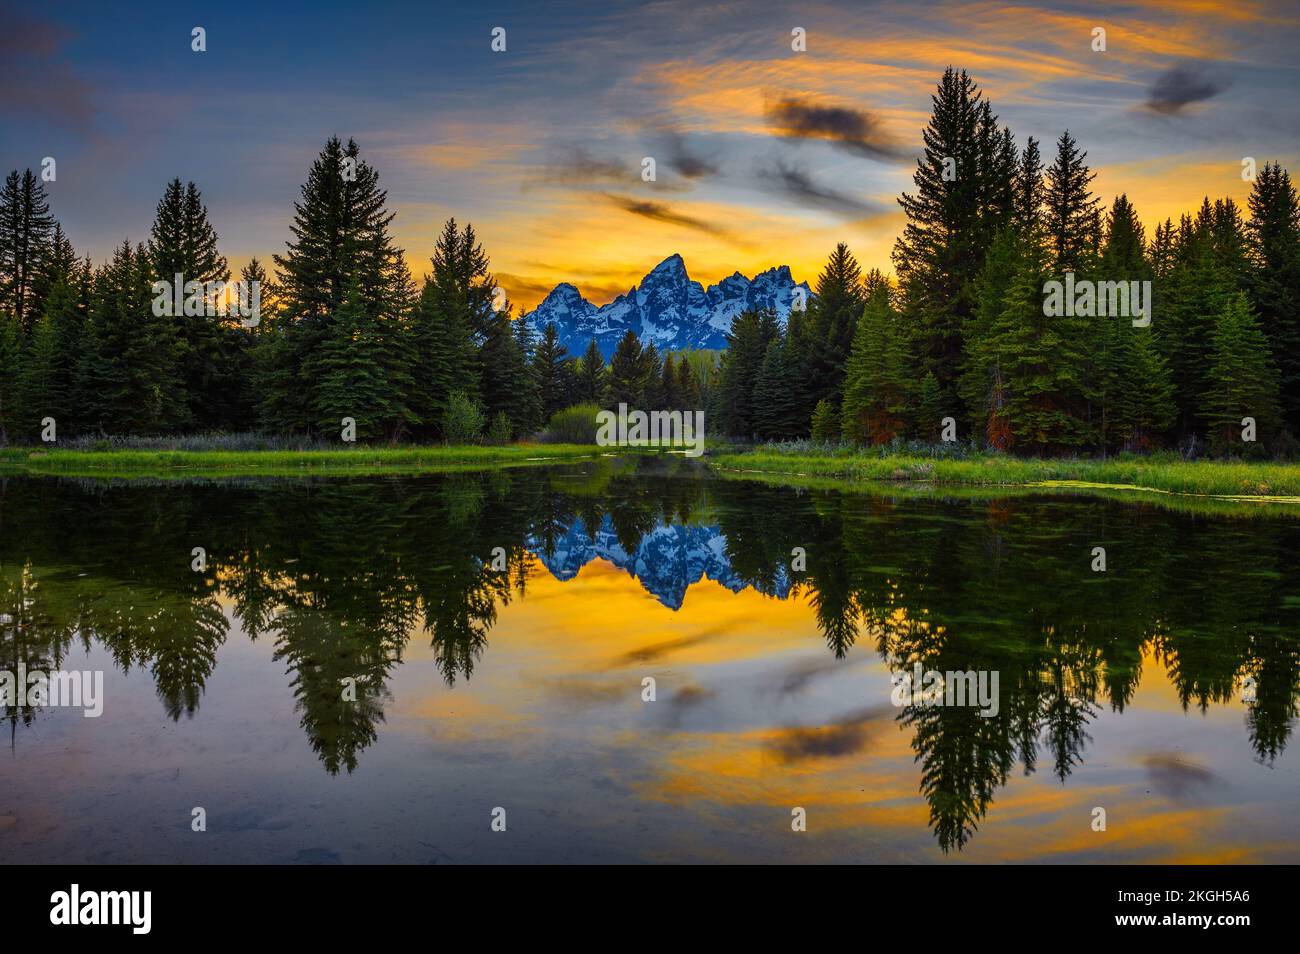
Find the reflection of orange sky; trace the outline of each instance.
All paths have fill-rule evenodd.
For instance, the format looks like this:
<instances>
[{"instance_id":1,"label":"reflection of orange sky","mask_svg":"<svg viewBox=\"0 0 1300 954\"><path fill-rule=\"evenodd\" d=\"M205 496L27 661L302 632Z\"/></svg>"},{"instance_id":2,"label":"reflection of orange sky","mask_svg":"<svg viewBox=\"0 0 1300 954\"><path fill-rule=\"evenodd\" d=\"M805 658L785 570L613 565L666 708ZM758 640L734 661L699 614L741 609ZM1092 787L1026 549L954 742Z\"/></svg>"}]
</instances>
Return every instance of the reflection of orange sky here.
<instances>
[{"instance_id":1,"label":"reflection of orange sky","mask_svg":"<svg viewBox=\"0 0 1300 954\"><path fill-rule=\"evenodd\" d=\"M559 745L547 733L580 733L584 751L623 751L649 763L649 776L626 780L637 798L713 825L735 825L737 817L769 819L760 836L788 831L791 806L808 810L808 837L825 853L860 845L866 860L936 860L941 857L929 829L930 806L918 792L920 773L910 736L880 693L887 682L871 638L863 638L839 665L827 652L806 598L778 601L748 590L735 594L708 580L691 587L679 612L663 607L624 571L597 559L570 582L558 582L535 560L526 596L504 607L471 683L452 690L426 684L415 699L404 698L397 723L422 731L426 720L437 723L441 734L470 746L483 739L513 739L523 747ZM1240 836L1252 808L1224 792L1192 806L1152 790L1141 765L1148 753L1125 742L1121 720L1206 720L1221 731L1242 734L1240 707L1222 706L1184 717L1165 667L1148 651L1134 699L1122 717L1102 709L1088 732L1107 743L1105 759L1090 745L1074 775L1062 787L1043 749L1036 774L1024 778L1017 763L965 850L951 857L987 861L1053 861L1078 856L1164 863L1242 863L1264 861L1295 850L1295 845L1256 843ZM810 664L842 668L833 703L856 720L852 750L826 756L815 745L790 757L790 739L835 732L841 723L806 723L774 704L759 708L761 722L687 727L645 723L641 679L656 677L659 706L672 707L676 694L698 694L721 707L750 690L736 673L779 673ZM1110 822L1106 833L1091 830L1092 807L1105 806ZM417 636L407 660L417 661L428 652ZM1197 765L1194 752L1177 756Z\"/></svg>"}]
</instances>

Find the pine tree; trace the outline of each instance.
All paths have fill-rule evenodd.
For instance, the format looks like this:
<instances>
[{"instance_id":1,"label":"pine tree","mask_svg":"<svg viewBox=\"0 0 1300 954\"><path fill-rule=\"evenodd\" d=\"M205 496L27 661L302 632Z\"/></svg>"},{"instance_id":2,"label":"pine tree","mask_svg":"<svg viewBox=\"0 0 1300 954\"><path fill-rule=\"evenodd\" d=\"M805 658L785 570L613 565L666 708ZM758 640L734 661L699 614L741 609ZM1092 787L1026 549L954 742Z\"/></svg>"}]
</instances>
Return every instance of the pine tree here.
<instances>
[{"instance_id":1,"label":"pine tree","mask_svg":"<svg viewBox=\"0 0 1300 954\"><path fill-rule=\"evenodd\" d=\"M666 352L664 359L658 388L663 408L668 410L681 409L680 395L678 393L678 378L677 365L672 352Z\"/></svg>"},{"instance_id":2,"label":"pine tree","mask_svg":"<svg viewBox=\"0 0 1300 954\"><path fill-rule=\"evenodd\" d=\"M145 247L123 243L95 277L93 300L86 325L85 344L78 372L78 387L88 427L108 433L154 434L183 429L189 422L178 370L179 347L172 318L153 313L152 270Z\"/></svg>"},{"instance_id":3,"label":"pine tree","mask_svg":"<svg viewBox=\"0 0 1300 954\"><path fill-rule=\"evenodd\" d=\"M630 409L642 408L644 393L644 368L641 343L635 332L629 329L620 339L611 358L609 369L608 388L608 402L610 407L617 408L621 402Z\"/></svg>"},{"instance_id":4,"label":"pine tree","mask_svg":"<svg viewBox=\"0 0 1300 954\"><path fill-rule=\"evenodd\" d=\"M1056 159L1046 172L1045 198L1047 237L1053 270L1059 274L1069 271L1082 272L1091 254L1095 253L1099 242L1100 224L1099 199L1091 193L1091 182L1096 176L1085 163L1087 152L1080 152L1074 139L1065 130L1058 141Z\"/></svg>"},{"instance_id":5,"label":"pine tree","mask_svg":"<svg viewBox=\"0 0 1300 954\"><path fill-rule=\"evenodd\" d=\"M1045 316L1043 289L1048 276L1047 251L1035 242L1021 242L1017 250L1021 260L1006 291L1005 298L984 345L988 366L997 369L986 430L992 445L1004 450L1013 445L1037 453L1057 452L1086 446L1092 436L1086 420L1084 397L1088 390L1086 357L1088 317Z\"/></svg>"},{"instance_id":6,"label":"pine tree","mask_svg":"<svg viewBox=\"0 0 1300 954\"><path fill-rule=\"evenodd\" d=\"M906 427L911 395L911 374L907 360L907 342L897 314L891 306L887 291L882 289L876 292L867 303L859 323L847 369L841 413L841 424L844 441L856 444L884 444L901 435Z\"/></svg>"},{"instance_id":7,"label":"pine tree","mask_svg":"<svg viewBox=\"0 0 1300 954\"><path fill-rule=\"evenodd\" d=\"M1013 194L998 177L1009 176L1007 138L993 133L996 117L983 105L982 94L966 72L947 69L932 99L933 113L924 133L924 153L913 176L917 191L898 199L908 220L893 252L906 325L916 329L915 346L919 375L933 370L949 404L959 405L956 383L962 369L963 332L973 308L972 289L997 230L995 223L1005 222L1013 209L1004 206Z\"/></svg>"},{"instance_id":8,"label":"pine tree","mask_svg":"<svg viewBox=\"0 0 1300 954\"><path fill-rule=\"evenodd\" d=\"M1201 407L1211 446L1217 453L1241 446L1242 418L1254 418L1261 437L1278 424L1278 378L1272 362L1268 343L1245 295L1239 294L1230 300L1216 318L1212 337L1207 390L1202 398Z\"/></svg>"},{"instance_id":9,"label":"pine tree","mask_svg":"<svg viewBox=\"0 0 1300 954\"><path fill-rule=\"evenodd\" d=\"M1280 396L1287 428L1294 434L1300 434L1300 205L1288 173L1276 163L1266 164L1256 177L1248 203L1250 218L1248 226L1250 269L1249 277L1250 295L1262 329L1268 337L1274 362L1279 372Z\"/></svg>"},{"instance_id":10,"label":"pine tree","mask_svg":"<svg viewBox=\"0 0 1300 954\"><path fill-rule=\"evenodd\" d=\"M231 423L231 398L243 387L237 377L238 357L234 338L228 341L219 318L206 314L209 304L215 312L220 300L210 299L204 292L201 313L191 314L184 300L177 302L167 295L168 316L176 328L179 347L178 368L186 399L187 417L203 428L220 428ZM158 204L148 247L148 259L152 266L151 281L162 281L171 289L178 274L183 285L192 281L204 284L229 281L230 273L226 259L218 252L218 239L196 185L192 181L183 186L179 179L171 180Z\"/></svg>"},{"instance_id":11,"label":"pine tree","mask_svg":"<svg viewBox=\"0 0 1300 954\"><path fill-rule=\"evenodd\" d=\"M811 438L814 442L823 443L837 443L841 436L841 427L839 417L833 405L828 401L822 400L815 406L811 421Z\"/></svg>"},{"instance_id":12,"label":"pine tree","mask_svg":"<svg viewBox=\"0 0 1300 954\"><path fill-rule=\"evenodd\" d=\"M480 368L476 344L470 328L478 326L478 319L470 309L484 306L482 289L489 280L486 257L475 243L469 225L463 231L450 219L437 240L431 262L432 271L426 278L419 299L411 316L411 334L415 358L414 376L416 383L410 402L425 434L438 434L450 394L459 391L477 399L480 386Z\"/></svg>"},{"instance_id":13,"label":"pine tree","mask_svg":"<svg viewBox=\"0 0 1300 954\"><path fill-rule=\"evenodd\" d=\"M804 428L796 385L789 362L785 339L777 334L769 342L753 388L753 429L757 436L766 440L782 440L796 437Z\"/></svg>"},{"instance_id":14,"label":"pine tree","mask_svg":"<svg viewBox=\"0 0 1300 954\"><path fill-rule=\"evenodd\" d=\"M11 431L16 440L17 422L16 418L18 385L20 376L21 362L20 328L16 317L0 309L0 446L7 446L11 439Z\"/></svg>"},{"instance_id":15,"label":"pine tree","mask_svg":"<svg viewBox=\"0 0 1300 954\"><path fill-rule=\"evenodd\" d=\"M20 177L16 170L8 175L0 192L0 311L6 311L15 317L25 334L30 332L43 311L43 303L39 298L40 281L55 250L54 239L55 222L49 212L49 206L43 182L28 168Z\"/></svg>"},{"instance_id":16,"label":"pine tree","mask_svg":"<svg viewBox=\"0 0 1300 954\"><path fill-rule=\"evenodd\" d=\"M713 397L714 411L723 433L743 437L753 436L756 432L754 388L770 343L778 332L775 316L770 313L748 310L734 317L727 337L728 345L719 370L719 385Z\"/></svg>"},{"instance_id":17,"label":"pine tree","mask_svg":"<svg viewBox=\"0 0 1300 954\"><path fill-rule=\"evenodd\" d=\"M313 394L314 423L322 434L333 436L341 434L344 418L353 418L358 440L373 440L392 436L407 412L403 402L404 394L400 384L392 379L385 367L384 341L377 321L368 312L363 291L358 281L353 280L330 323L327 335L310 361L309 370L318 383Z\"/></svg>"},{"instance_id":18,"label":"pine tree","mask_svg":"<svg viewBox=\"0 0 1300 954\"><path fill-rule=\"evenodd\" d=\"M842 386L845 365L852 342L857 320L865 299L860 265L845 243L839 243L831 254L817 281L814 299L809 303L807 319L803 326L808 338L806 345L800 344L809 366L804 371L810 391L802 397L805 402L814 402L824 398L838 401Z\"/></svg>"},{"instance_id":19,"label":"pine tree","mask_svg":"<svg viewBox=\"0 0 1300 954\"><path fill-rule=\"evenodd\" d=\"M662 409L665 405L665 395L662 388L662 361L655 345L651 342L643 348L640 360L641 408L648 411Z\"/></svg>"},{"instance_id":20,"label":"pine tree","mask_svg":"<svg viewBox=\"0 0 1300 954\"><path fill-rule=\"evenodd\" d=\"M577 395L580 401L604 406L607 400L607 375L604 358L594 337L590 342L582 358L577 381Z\"/></svg>"},{"instance_id":21,"label":"pine tree","mask_svg":"<svg viewBox=\"0 0 1300 954\"><path fill-rule=\"evenodd\" d=\"M515 322L511 320L509 308L503 308L494 314L479 355L482 402L488 422L492 422L498 414L505 414L515 434L525 434L538 427L540 412L535 385L528 366L526 352L516 334Z\"/></svg>"},{"instance_id":22,"label":"pine tree","mask_svg":"<svg viewBox=\"0 0 1300 954\"><path fill-rule=\"evenodd\" d=\"M292 235L285 254L274 256L281 318L277 323L285 345L264 343L259 357L261 412L264 425L284 430L310 429L316 421L314 392L318 382L306 372L316 351L330 335L330 327L348 289L355 285L370 319L401 319L413 303L414 293L401 249L395 247L389 231L394 214L386 210L387 193L379 187L378 173L359 156L359 148L352 140L345 145L332 137L310 168L300 201L296 201Z\"/></svg>"},{"instance_id":23,"label":"pine tree","mask_svg":"<svg viewBox=\"0 0 1300 954\"><path fill-rule=\"evenodd\" d=\"M567 405L564 376L565 366L568 362L567 350L560 342L557 328L554 322L548 322L534 354L534 365L542 412L545 421L549 421L552 415Z\"/></svg>"},{"instance_id":24,"label":"pine tree","mask_svg":"<svg viewBox=\"0 0 1300 954\"><path fill-rule=\"evenodd\" d=\"M700 383L687 355L683 354L677 365L677 378L675 386L675 392L677 399L676 408L685 411L703 410Z\"/></svg>"}]
</instances>

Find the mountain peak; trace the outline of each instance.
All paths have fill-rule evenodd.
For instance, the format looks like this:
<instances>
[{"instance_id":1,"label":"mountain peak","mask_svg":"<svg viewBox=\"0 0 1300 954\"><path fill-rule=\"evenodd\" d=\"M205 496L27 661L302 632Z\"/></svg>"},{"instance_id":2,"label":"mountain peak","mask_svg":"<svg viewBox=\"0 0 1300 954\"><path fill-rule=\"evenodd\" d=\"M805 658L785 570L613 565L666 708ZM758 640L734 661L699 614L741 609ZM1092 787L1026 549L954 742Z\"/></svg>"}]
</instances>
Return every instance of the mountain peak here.
<instances>
[{"instance_id":1,"label":"mountain peak","mask_svg":"<svg viewBox=\"0 0 1300 954\"><path fill-rule=\"evenodd\" d=\"M571 282L558 283L535 310L521 319L539 334L550 321L556 324L560 339L570 354L582 354L593 338L607 360L613 352L619 338L631 329L644 344L654 344L659 350L724 349L732 318L748 309L772 309L782 323L788 315L796 286L812 297L808 284L794 282L788 265L775 266L749 279L738 271L707 288L689 278L683 257L675 252L658 263L637 285L611 302L598 308L586 300Z\"/></svg>"}]
</instances>

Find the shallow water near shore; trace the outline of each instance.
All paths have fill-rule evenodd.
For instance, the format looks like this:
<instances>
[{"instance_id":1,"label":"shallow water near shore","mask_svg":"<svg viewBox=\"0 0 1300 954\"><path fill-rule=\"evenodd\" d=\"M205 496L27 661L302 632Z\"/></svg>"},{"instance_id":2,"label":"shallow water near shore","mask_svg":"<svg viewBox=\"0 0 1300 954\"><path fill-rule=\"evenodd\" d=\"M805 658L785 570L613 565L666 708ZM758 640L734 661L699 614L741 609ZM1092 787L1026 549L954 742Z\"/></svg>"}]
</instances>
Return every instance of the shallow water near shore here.
<instances>
[{"instance_id":1,"label":"shallow water near shore","mask_svg":"<svg viewBox=\"0 0 1300 954\"><path fill-rule=\"evenodd\" d=\"M7 752L0 753L0 858L10 862L570 862L586 861L1093 862L1300 862L1300 787L1293 734L1300 681L1300 519L1201 514L1100 497L861 494L717 477L683 459L616 458L572 464L413 477L148 482L16 477L0 479L0 669L103 671L103 716L25 701L5 707ZM897 704L892 672L997 672L998 706ZM191 830L199 807L207 830Z\"/></svg>"}]
</instances>

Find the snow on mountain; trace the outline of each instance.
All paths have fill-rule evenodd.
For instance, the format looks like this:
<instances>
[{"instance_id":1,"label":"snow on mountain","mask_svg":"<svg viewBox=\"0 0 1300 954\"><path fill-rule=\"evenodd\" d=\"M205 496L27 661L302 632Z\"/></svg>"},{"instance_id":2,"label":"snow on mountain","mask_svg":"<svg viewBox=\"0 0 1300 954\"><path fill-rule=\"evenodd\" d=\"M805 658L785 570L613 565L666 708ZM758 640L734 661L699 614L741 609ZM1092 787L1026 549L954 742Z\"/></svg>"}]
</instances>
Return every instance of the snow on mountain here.
<instances>
[{"instance_id":1,"label":"snow on mountain","mask_svg":"<svg viewBox=\"0 0 1300 954\"><path fill-rule=\"evenodd\" d=\"M583 566L594 559L602 559L627 572L664 605L673 610L681 608L687 589L706 577L737 593L750 586L778 599L786 599L792 582L783 574L779 575L771 592L745 580L733 570L726 552L726 539L718 527L700 527L661 523L643 536L631 554L619 543L610 516L605 516L595 532L589 532L581 518L576 519L566 533L554 540L549 551L534 540L529 541L529 548L557 580L566 582L576 577Z\"/></svg>"},{"instance_id":2,"label":"snow on mountain","mask_svg":"<svg viewBox=\"0 0 1300 954\"><path fill-rule=\"evenodd\" d=\"M746 309L772 309L783 324L787 318L798 287L803 289L806 302L812 295L806 282L795 284L787 265L769 269L750 279L738 272L707 288L689 278L681 255L673 254L661 262L636 285L610 303L598 307L585 300L571 283L559 283L524 321L539 336L549 322L555 322L560 339L571 355L580 356L594 337L606 359L612 355L618 340L630 327L645 345L652 343L660 350L717 349L726 348L725 336L734 317Z\"/></svg>"}]
</instances>

